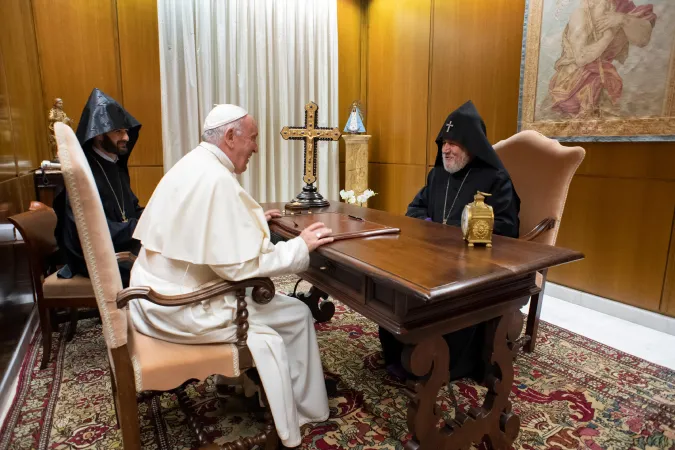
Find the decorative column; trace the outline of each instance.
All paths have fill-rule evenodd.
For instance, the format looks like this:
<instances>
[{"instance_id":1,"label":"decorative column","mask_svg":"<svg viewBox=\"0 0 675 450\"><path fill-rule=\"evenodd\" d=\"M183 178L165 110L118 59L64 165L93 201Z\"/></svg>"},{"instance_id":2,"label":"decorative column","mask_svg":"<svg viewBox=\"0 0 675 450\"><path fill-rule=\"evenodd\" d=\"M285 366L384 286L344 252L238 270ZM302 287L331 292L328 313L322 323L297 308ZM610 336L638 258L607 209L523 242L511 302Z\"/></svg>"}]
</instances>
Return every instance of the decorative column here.
<instances>
[{"instance_id":1,"label":"decorative column","mask_svg":"<svg viewBox=\"0 0 675 450\"><path fill-rule=\"evenodd\" d=\"M371 136L358 134L343 134L342 138L345 142L346 146L345 163L345 191L353 190L356 196L362 194L368 187L368 157L369 155L368 142Z\"/></svg>"}]
</instances>

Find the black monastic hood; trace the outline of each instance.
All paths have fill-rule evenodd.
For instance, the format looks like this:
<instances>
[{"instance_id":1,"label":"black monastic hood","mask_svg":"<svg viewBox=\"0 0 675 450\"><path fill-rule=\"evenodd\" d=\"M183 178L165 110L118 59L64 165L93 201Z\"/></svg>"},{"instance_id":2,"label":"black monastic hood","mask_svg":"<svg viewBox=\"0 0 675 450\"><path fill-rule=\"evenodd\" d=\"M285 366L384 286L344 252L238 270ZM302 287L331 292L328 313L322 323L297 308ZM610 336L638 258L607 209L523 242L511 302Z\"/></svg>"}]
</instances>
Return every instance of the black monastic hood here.
<instances>
[{"instance_id":1,"label":"black monastic hood","mask_svg":"<svg viewBox=\"0 0 675 450\"><path fill-rule=\"evenodd\" d=\"M474 105L470 100L450 114L443 124L436 140L438 147L437 157L435 162L435 166L443 166L442 155L442 148L444 140L452 141L459 144L468 151L471 155L498 170L504 170L504 167L492 146L487 139L485 124ZM448 122L451 126L448 132Z\"/></svg>"},{"instance_id":2,"label":"black monastic hood","mask_svg":"<svg viewBox=\"0 0 675 450\"><path fill-rule=\"evenodd\" d=\"M116 101L111 97L107 95L97 88L94 88L90 95L81 115L77 128L76 135L83 149L86 150L91 147L91 140L96 136L118 129L127 129L129 137L128 148L128 153L120 157L120 161L126 166L129 157L138 138L141 124L132 116Z\"/></svg>"}]
</instances>

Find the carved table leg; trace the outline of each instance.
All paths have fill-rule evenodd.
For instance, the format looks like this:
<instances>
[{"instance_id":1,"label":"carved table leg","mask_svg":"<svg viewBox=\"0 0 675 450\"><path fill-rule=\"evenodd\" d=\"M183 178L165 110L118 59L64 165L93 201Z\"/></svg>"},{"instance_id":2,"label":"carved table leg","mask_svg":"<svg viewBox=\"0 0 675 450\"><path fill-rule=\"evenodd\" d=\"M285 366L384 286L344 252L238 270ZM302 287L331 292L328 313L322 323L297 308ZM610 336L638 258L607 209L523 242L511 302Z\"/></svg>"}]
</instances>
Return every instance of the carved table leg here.
<instances>
[{"instance_id":1,"label":"carved table leg","mask_svg":"<svg viewBox=\"0 0 675 450\"><path fill-rule=\"evenodd\" d=\"M520 424L519 417L512 413L509 396L513 382L513 353L518 350L513 344L522 326L522 316L517 310L491 321L486 332L487 342L485 353L488 369L485 383L488 389L484 402L479 408L472 408L465 414L457 410L454 419L448 419L440 425L442 417L436 405L439 391L449 381L449 352L445 340L439 335L427 338L413 346L406 347L403 356L403 363L408 371L421 378L415 381L409 381L406 393L410 399L408 410L408 428L413 437L406 445L407 450L430 449L469 449L472 443L479 444L484 440L489 448L506 449L510 446L518 435Z\"/></svg>"},{"instance_id":2,"label":"carved table leg","mask_svg":"<svg viewBox=\"0 0 675 450\"><path fill-rule=\"evenodd\" d=\"M320 323L329 321L333 317L335 310L335 305L331 302L325 300L328 298L328 294L313 286L312 286L307 294L298 293L296 297L308 306L315 320Z\"/></svg>"}]
</instances>

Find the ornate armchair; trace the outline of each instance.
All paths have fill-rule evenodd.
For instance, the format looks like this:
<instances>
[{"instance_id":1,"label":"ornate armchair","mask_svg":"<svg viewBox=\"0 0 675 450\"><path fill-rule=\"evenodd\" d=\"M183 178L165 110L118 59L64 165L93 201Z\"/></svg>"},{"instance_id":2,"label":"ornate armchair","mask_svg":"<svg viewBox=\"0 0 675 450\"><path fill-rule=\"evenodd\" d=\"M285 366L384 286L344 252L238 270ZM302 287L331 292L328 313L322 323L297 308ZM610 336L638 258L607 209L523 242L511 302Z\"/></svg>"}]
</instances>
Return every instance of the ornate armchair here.
<instances>
[{"instance_id":1,"label":"ornate armchair","mask_svg":"<svg viewBox=\"0 0 675 450\"><path fill-rule=\"evenodd\" d=\"M270 278L257 278L236 283L220 282L194 293L177 296L163 296L146 287L123 288L116 258L99 195L89 165L72 129L58 122L55 126L55 134L66 187L71 200L77 228L101 317L104 337L108 351L113 391L118 423L121 429L125 450L140 449L140 441L137 398L137 393L177 390L179 402L184 409L201 448L218 448L209 442L203 428L191 411L188 397L182 389L186 383L216 374L235 379L254 366L251 354L247 346L248 317L245 289L252 287L252 299L259 303L267 303L274 297L275 289ZM233 292L237 299L237 343L198 345L181 345L155 339L137 332L131 323L126 306L130 300L141 298L163 306L185 305ZM220 448L228 450L250 448L259 444L266 449L278 448L278 438L271 414L267 409L265 428L254 437L241 438ZM265 396L261 385L262 401ZM133 258L131 254L122 257Z\"/></svg>"},{"instance_id":2,"label":"ornate armchair","mask_svg":"<svg viewBox=\"0 0 675 450\"><path fill-rule=\"evenodd\" d=\"M550 139L535 131L526 130L494 145L495 149L511 177L521 201L520 218L520 239L551 245L555 244L571 180L585 156L585 150L580 147L564 147L557 140ZM547 272L537 273L537 283L541 289L540 293L531 297L524 342L525 351L530 352L534 350L541 310L541 306Z\"/></svg>"},{"instance_id":3,"label":"ornate armchair","mask_svg":"<svg viewBox=\"0 0 675 450\"><path fill-rule=\"evenodd\" d=\"M9 221L14 225L24 239L29 254L31 274L39 316L43 351L41 363L41 370L46 367L50 358L54 317L50 313L56 308L71 308L71 326L66 340L71 340L75 332L77 319L77 307L92 308L96 307L93 289L89 279L80 275L67 279L58 278L55 271L49 271L46 262L59 250L54 235L57 219L54 209L35 201L31 203L29 211L9 217Z\"/></svg>"}]
</instances>

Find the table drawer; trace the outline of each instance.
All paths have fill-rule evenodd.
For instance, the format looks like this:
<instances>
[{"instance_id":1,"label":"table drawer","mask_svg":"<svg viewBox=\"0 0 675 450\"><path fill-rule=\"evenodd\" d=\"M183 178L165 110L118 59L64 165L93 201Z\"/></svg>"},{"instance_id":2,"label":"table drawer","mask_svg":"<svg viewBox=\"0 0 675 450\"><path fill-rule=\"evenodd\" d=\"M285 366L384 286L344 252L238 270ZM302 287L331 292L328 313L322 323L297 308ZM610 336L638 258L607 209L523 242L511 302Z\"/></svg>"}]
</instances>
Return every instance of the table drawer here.
<instances>
[{"instance_id":1,"label":"table drawer","mask_svg":"<svg viewBox=\"0 0 675 450\"><path fill-rule=\"evenodd\" d=\"M309 271L313 277L318 279L328 287L333 287L338 289L361 303L365 303L366 281L365 275L348 269L315 252L310 253L310 264Z\"/></svg>"}]
</instances>

